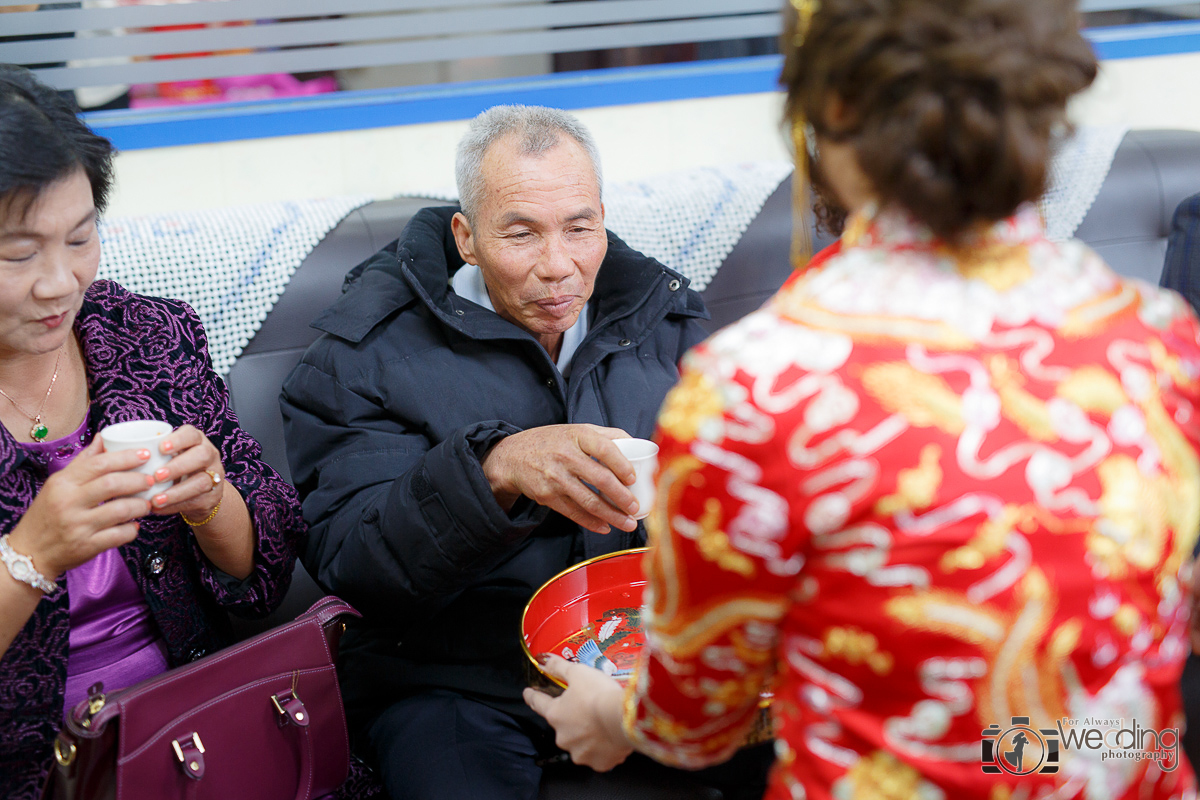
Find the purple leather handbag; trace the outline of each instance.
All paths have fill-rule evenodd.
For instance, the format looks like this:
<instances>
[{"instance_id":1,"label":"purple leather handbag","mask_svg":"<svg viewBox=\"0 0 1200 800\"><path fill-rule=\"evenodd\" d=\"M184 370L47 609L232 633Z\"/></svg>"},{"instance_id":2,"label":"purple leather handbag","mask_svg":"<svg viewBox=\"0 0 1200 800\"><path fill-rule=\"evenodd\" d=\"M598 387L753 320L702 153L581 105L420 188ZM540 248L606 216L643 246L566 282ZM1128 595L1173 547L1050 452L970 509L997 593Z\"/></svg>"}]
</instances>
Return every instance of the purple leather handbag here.
<instances>
[{"instance_id":1,"label":"purple leather handbag","mask_svg":"<svg viewBox=\"0 0 1200 800\"><path fill-rule=\"evenodd\" d=\"M359 614L337 597L324 597L296 620L194 662L105 696L102 686L93 686L89 698L73 709L54 744L55 762L42 796L47 800L131 800L135 798L311 800L335 791L348 777L349 751L344 712L334 666L345 617Z\"/></svg>"}]
</instances>

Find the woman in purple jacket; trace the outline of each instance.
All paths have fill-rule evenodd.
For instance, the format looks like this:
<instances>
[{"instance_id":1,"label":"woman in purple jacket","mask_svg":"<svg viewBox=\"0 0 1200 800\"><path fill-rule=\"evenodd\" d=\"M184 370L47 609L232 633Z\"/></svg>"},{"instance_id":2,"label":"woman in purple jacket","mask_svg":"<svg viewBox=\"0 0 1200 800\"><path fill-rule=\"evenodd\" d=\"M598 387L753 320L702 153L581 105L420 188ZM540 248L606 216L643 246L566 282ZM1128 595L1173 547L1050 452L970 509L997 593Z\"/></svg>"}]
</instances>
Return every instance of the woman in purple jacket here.
<instances>
[{"instance_id":1,"label":"woman in purple jacket","mask_svg":"<svg viewBox=\"0 0 1200 800\"><path fill-rule=\"evenodd\" d=\"M0 798L35 798L49 765L53 739L65 713L99 683L110 692L199 657L225 644L228 624L223 611L263 616L278 604L287 588L303 524L295 491L261 460L261 449L237 424L222 381L213 372L201 324L192 310L181 302L137 296L108 281L95 281L101 252L97 222L111 182L112 145L88 129L60 96L17 67L0 66L0 562ZM151 456L146 450L105 453L96 432L111 423L136 419L165 419L175 429L159 446L174 457L152 477L131 471ZM135 495L161 480L173 484L147 501Z\"/></svg>"}]
</instances>

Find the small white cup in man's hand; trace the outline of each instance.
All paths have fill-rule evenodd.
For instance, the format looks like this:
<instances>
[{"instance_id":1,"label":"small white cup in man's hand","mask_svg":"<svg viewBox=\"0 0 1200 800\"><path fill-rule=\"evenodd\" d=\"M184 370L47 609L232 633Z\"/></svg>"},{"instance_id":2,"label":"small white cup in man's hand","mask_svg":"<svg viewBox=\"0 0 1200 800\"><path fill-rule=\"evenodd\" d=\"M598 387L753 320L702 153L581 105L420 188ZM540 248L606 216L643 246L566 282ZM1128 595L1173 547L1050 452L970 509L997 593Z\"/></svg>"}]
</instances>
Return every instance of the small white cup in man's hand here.
<instances>
[{"instance_id":1,"label":"small white cup in man's hand","mask_svg":"<svg viewBox=\"0 0 1200 800\"><path fill-rule=\"evenodd\" d=\"M629 487L639 506L638 512L631 516L638 520L646 518L650 513L655 497L655 487L654 483L657 463L658 446L650 440L635 438L614 439L613 442L634 467L636 477L633 485Z\"/></svg>"},{"instance_id":2,"label":"small white cup in man's hand","mask_svg":"<svg viewBox=\"0 0 1200 800\"><path fill-rule=\"evenodd\" d=\"M149 420L136 420L110 425L102 429L99 434L106 452L145 449L149 451L151 455L147 461L133 470L148 475L152 475L169 461L174 455L161 453L158 445L174 430L168 422ZM171 486L169 480L156 484L135 496L148 500Z\"/></svg>"}]
</instances>

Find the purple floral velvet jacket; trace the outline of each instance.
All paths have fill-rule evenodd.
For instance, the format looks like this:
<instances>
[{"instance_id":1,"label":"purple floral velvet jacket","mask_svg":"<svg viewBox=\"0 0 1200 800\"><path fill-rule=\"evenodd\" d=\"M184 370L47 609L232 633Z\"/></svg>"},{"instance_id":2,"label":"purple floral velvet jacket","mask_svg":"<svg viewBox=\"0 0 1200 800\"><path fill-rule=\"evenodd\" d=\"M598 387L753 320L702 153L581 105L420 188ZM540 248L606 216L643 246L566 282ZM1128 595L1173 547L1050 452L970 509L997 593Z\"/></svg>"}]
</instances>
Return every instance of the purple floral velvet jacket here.
<instances>
[{"instance_id":1,"label":"purple floral velvet jacket","mask_svg":"<svg viewBox=\"0 0 1200 800\"><path fill-rule=\"evenodd\" d=\"M263 616L279 604L289 586L297 544L305 528L294 488L261 460L261 447L241 429L228 403L226 387L212 369L202 325L193 311L181 302L135 295L109 281L97 281L89 288L75 326L87 367L91 397L89 427L94 432L111 423L144 418L163 419L176 426L190 423L203 431L220 450L229 481L244 497L259 537L253 574L241 583L215 569L203 555L187 525L177 516L144 518L138 538L119 549L166 642L172 667L189 662L227 643L228 622L221 609L247 616ZM57 591L42 599L32 617L0 660L0 798L19 800L37 797L51 758L52 742L62 718L68 651L68 598L64 576ZM4 428L0 426L0 534L13 529L46 478Z\"/></svg>"}]
</instances>

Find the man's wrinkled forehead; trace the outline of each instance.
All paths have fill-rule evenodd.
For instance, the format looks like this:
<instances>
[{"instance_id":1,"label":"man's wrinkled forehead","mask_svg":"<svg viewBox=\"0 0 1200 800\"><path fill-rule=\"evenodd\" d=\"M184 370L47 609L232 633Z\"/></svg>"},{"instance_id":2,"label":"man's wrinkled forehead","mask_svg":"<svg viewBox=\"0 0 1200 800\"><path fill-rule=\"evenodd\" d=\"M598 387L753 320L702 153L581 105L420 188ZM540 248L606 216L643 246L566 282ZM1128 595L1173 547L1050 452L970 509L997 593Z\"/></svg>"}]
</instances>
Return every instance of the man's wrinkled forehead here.
<instances>
[{"instance_id":1,"label":"man's wrinkled forehead","mask_svg":"<svg viewBox=\"0 0 1200 800\"><path fill-rule=\"evenodd\" d=\"M504 173L516 161L523 159L544 160L565 153L573 157L580 163L586 176L586 190L599 196L600 184L596 167L587 149L568 135L560 133L553 143L547 146L544 140L525 140L520 132L512 132L494 141L484 153L481 166L481 177L488 192L503 191L509 176ZM564 176L560 187L564 189L578 185L578 181L572 180L570 176Z\"/></svg>"}]
</instances>

